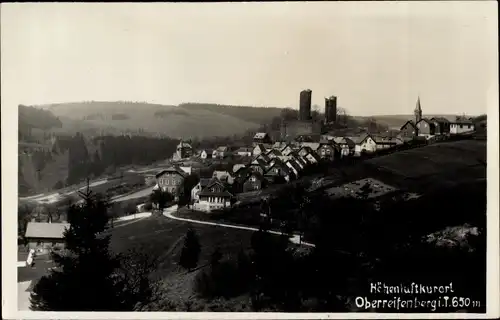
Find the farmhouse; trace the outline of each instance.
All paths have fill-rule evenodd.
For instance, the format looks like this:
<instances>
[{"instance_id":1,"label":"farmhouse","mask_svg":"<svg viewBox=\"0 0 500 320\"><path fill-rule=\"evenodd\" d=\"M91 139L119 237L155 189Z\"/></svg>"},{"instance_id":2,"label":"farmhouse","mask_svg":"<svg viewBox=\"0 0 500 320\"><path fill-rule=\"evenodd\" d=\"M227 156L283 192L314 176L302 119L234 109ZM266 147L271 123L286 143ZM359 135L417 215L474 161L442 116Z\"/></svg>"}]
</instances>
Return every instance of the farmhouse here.
<instances>
[{"instance_id":1,"label":"farmhouse","mask_svg":"<svg viewBox=\"0 0 500 320\"><path fill-rule=\"evenodd\" d=\"M474 125L472 121L470 120L456 120L452 122L450 122L450 133L453 134L457 134L473 132L474 130Z\"/></svg>"},{"instance_id":2,"label":"farmhouse","mask_svg":"<svg viewBox=\"0 0 500 320\"><path fill-rule=\"evenodd\" d=\"M365 134L358 137L352 137L348 138L351 139L355 144L354 156L359 156L364 153L372 153L376 151L377 150L377 146L375 141L372 137L372 136L368 134Z\"/></svg>"},{"instance_id":3,"label":"farmhouse","mask_svg":"<svg viewBox=\"0 0 500 320\"><path fill-rule=\"evenodd\" d=\"M179 168L175 167L170 167L170 168L163 170L156 175L157 186L162 190L171 193L177 201L185 179L187 175L184 171Z\"/></svg>"},{"instance_id":4,"label":"farmhouse","mask_svg":"<svg viewBox=\"0 0 500 320\"><path fill-rule=\"evenodd\" d=\"M60 223L32 222L28 222L25 237L27 241L29 249L34 249L40 252L46 252L53 248L64 248L64 239L63 239L65 230L70 228L70 223Z\"/></svg>"},{"instance_id":5,"label":"farmhouse","mask_svg":"<svg viewBox=\"0 0 500 320\"><path fill-rule=\"evenodd\" d=\"M268 144L272 143L272 141L270 137L267 133L261 132L257 132L253 138L253 145L254 147L259 144Z\"/></svg>"},{"instance_id":6,"label":"farmhouse","mask_svg":"<svg viewBox=\"0 0 500 320\"><path fill-rule=\"evenodd\" d=\"M351 139L344 137L334 137L333 140L340 148L341 157L349 156L350 155L354 153L355 145L355 144Z\"/></svg>"},{"instance_id":7,"label":"farmhouse","mask_svg":"<svg viewBox=\"0 0 500 320\"><path fill-rule=\"evenodd\" d=\"M218 210L231 207L231 202L233 195L226 189L225 185L221 181L216 178L212 178L212 179L202 190L199 194L198 193L199 198L198 202L194 204L194 209L206 212L210 212L214 210Z\"/></svg>"},{"instance_id":8,"label":"farmhouse","mask_svg":"<svg viewBox=\"0 0 500 320\"><path fill-rule=\"evenodd\" d=\"M377 150L389 149L390 148L395 147L398 143L395 138L380 136L373 136L373 140L375 141Z\"/></svg>"},{"instance_id":9,"label":"farmhouse","mask_svg":"<svg viewBox=\"0 0 500 320\"><path fill-rule=\"evenodd\" d=\"M419 136L429 137L435 135L436 130L435 129L435 123L427 118L423 118L418 122L416 124L417 131Z\"/></svg>"},{"instance_id":10,"label":"farmhouse","mask_svg":"<svg viewBox=\"0 0 500 320\"><path fill-rule=\"evenodd\" d=\"M434 117L430 119L434 124L435 128L435 134L440 135L449 134L450 132L450 122L448 119L441 117Z\"/></svg>"},{"instance_id":11,"label":"farmhouse","mask_svg":"<svg viewBox=\"0 0 500 320\"><path fill-rule=\"evenodd\" d=\"M255 160L251 162L251 163L248 167L254 171L259 172L263 175L266 170L267 166L267 164L264 160L260 159L255 159Z\"/></svg>"},{"instance_id":12,"label":"farmhouse","mask_svg":"<svg viewBox=\"0 0 500 320\"><path fill-rule=\"evenodd\" d=\"M176 152L174 155L174 160L178 160L191 157L193 154L193 150L192 146L188 143L181 140L179 144L178 144L176 148Z\"/></svg>"},{"instance_id":13,"label":"farmhouse","mask_svg":"<svg viewBox=\"0 0 500 320\"><path fill-rule=\"evenodd\" d=\"M316 152L322 160L323 159L333 161L340 152L336 145L335 145L333 141L331 142L327 141L329 142L323 141L325 142L320 143L320 147L318 148Z\"/></svg>"},{"instance_id":14,"label":"farmhouse","mask_svg":"<svg viewBox=\"0 0 500 320\"><path fill-rule=\"evenodd\" d=\"M242 180L243 182L243 192L248 192L260 190L266 187L266 182L267 182L263 175L259 172L251 172Z\"/></svg>"},{"instance_id":15,"label":"farmhouse","mask_svg":"<svg viewBox=\"0 0 500 320\"><path fill-rule=\"evenodd\" d=\"M291 181L292 177L292 173L287 165L286 165L280 160L276 158L272 160L273 163L265 173L264 176L266 179L272 183L279 181L281 177L282 178L287 182Z\"/></svg>"},{"instance_id":16,"label":"farmhouse","mask_svg":"<svg viewBox=\"0 0 500 320\"><path fill-rule=\"evenodd\" d=\"M212 158L217 158L221 159L230 155L230 148L227 146L219 146L218 148L214 150L212 154Z\"/></svg>"},{"instance_id":17,"label":"farmhouse","mask_svg":"<svg viewBox=\"0 0 500 320\"><path fill-rule=\"evenodd\" d=\"M400 129L400 133L403 138L412 138L418 135L417 128L414 122L410 120L411 121L407 121Z\"/></svg>"}]
</instances>

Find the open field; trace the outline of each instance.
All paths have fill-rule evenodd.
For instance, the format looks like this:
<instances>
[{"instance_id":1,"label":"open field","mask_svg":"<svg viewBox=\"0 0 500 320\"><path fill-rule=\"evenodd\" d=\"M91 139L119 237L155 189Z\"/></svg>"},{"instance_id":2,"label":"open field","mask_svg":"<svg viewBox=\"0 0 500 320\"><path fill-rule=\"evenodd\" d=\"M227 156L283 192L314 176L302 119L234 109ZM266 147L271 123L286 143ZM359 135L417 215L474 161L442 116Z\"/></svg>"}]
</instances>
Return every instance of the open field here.
<instances>
[{"instance_id":1,"label":"open field","mask_svg":"<svg viewBox=\"0 0 500 320\"><path fill-rule=\"evenodd\" d=\"M195 272L186 275L186 271L180 268L177 263L185 234L190 226L195 229L199 237L202 248L198 265L201 266L207 264L214 249L218 247L226 258L235 259L239 251L249 249L250 243L251 231L232 229L222 227L201 225L173 220L166 217L154 217L143 219L135 223L111 230L112 237L111 242L111 249L118 253L134 248L139 248L151 255L159 257L160 263L156 274L168 284L169 298L185 300L192 296L191 282Z\"/></svg>"}]
</instances>

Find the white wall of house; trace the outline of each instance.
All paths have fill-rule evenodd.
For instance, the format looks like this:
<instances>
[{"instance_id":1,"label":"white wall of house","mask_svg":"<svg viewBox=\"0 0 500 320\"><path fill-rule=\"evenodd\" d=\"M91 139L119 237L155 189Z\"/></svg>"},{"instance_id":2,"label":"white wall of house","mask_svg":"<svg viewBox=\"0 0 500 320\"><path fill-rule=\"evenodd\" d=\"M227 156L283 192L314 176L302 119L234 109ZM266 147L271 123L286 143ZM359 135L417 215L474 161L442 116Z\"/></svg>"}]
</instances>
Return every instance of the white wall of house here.
<instances>
[{"instance_id":1,"label":"white wall of house","mask_svg":"<svg viewBox=\"0 0 500 320\"><path fill-rule=\"evenodd\" d=\"M463 133L470 132L474 131L474 125L472 124L463 124L451 123L450 126L450 133L453 134L458 134Z\"/></svg>"},{"instance_id":2,"label":"white wall of house","mask_svg":"<svg viewBox=\"0 0 500 320\"><path fill-rule=\"evenodd\" d=\"M204 149L201 153L200 158L203 159L207 159L207 153Z\"/></svg>"},{"instance_id":3,"label":"white wall of house","mask_svg":"<svg viewBox=\"0 0 500 320\"><path fill-rule=\"evenodd\" d=\"M231 207L231 203L230 200L222 198L223 197L203 197L203 199L193 205L194 209L197 210L206 212L210 212L214 210L221 209L225 207L227 208Z\"/></svg>"},{"instance_id":4,"label":"white wall of house","mask_svg":"<svg viewBox=\"0 0 500 320\"><path fill-rule=\"evenodd\" d=\"M293 172L296 176L297 177L299 176L299 172L292 166L290 162L286 162L287 167L289 167Z\"/></svg>"}]
</instances>

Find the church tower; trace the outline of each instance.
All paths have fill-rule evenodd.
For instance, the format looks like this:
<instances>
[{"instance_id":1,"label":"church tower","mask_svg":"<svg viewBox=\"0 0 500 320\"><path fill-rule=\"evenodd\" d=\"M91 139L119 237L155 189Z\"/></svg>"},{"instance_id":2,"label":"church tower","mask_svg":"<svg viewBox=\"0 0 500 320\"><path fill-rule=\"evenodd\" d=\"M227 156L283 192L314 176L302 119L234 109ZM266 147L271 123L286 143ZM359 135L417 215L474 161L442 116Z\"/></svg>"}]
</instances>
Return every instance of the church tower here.
<instances>
[{"instance_id":1,"label":"church tower","mask_svg":"<svg viewBox=\"0 0 500 320\"><path fill-rule=\"evenodd\" d=\"M418 97L415 110L414 111L415 119L416 123L420 121L422 118L422 112L420 100L420 97Z\"/></svg>"}]
</instances>

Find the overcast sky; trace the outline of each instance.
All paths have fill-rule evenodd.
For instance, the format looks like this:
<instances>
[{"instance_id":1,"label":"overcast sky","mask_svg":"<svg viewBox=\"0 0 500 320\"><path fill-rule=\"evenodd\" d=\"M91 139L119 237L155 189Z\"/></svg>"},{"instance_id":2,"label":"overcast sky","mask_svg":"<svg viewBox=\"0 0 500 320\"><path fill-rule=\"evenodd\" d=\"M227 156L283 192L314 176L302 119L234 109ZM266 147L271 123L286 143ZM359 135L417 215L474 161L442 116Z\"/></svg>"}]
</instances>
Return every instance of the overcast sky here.
<instances>
[{"instance_id":1,"label":"overcast sky","mask_svg":"<svg viewBox=\"0 0 500 320\"><path fill-rule=\"evenodd\" d=\"M313 103L324 107L324 96L337 95L339 104L354 115L408 114L412 112L419 94L424 113L463 113L476 114L486 112L487 94L497 87L497 1L487 2L435 2L421 3L369 2L291 3L139 4L2 4L1 19L2 100L5 106L91 100L121 100L171 104L186 102L209 102L225 104L298 107L300 89L312 89Z\"/></svg>"}]
</instances>

